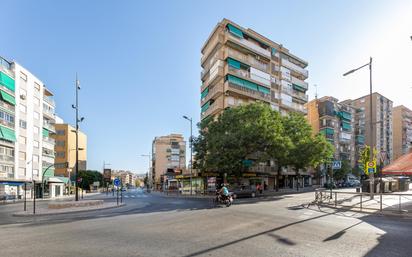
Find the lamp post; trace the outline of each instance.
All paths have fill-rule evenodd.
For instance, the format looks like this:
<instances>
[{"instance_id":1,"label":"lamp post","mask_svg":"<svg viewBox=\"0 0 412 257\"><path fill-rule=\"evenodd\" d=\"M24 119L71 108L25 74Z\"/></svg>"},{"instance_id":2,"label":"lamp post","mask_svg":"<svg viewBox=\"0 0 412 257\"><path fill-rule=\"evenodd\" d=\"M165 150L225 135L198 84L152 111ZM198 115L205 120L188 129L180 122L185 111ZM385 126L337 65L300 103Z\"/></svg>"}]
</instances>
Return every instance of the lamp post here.
<instances>
[{"instance_id":1,"label":"lamp post","mask_svg":"<svg viewBox=\"0 0 412 257\"><path fill-rule=\"evenodd\" d=\"M192 144L193 137L192 128L193 122L192 118L186 117L188 116L183 116L183 118L189 121L190 121L190 138L189 142L190 150L190 193L192 196L192 172L193 168L192 162L193 156L192 158L193 153L193 149Z\"/></svg>"},{"instance_id":2,"label":"lamp post","mask_svg":"<svg viewBox=\"0 0 412 257\"><path fill-rule=\"evenodd\" d=\"M69 149L69 151L67 161L68 176L69 180L69 192L68 192L70 196L71 184L71 174L72 168L70 166L70 159L71 151L76 151L76 149ZM83 151L85 149L80 147L78 149L79 151ZM76 133L76 130L71 130L71 132Z\"/></svg>"},{"instance_id":3,"label":"lamp post","mask_svg":"<svg viewBox=\"0 0 412 257\"><path fill-rule=\"evenodd\" d=\"M153 182L151 168L151 155L150 153L148 154L142 154L139 156L144 157L148 157L149 161L149 165L148 170L149 168L149 173L148 173L149 175L148 180L150 179L151 188L153 187L152 184Z\"/></svg>"},{"instance_id":4,"label":"lamp post","mask_svg":"<svg viewBox=\"0 0 412 257\"><path fill-rule=\"evenodd\" d=\"M75 201L79 201L78 190L78 153L79 149L78 144L78 139L79 123L83 121L84 120L84 116L79 119L78 113L79 115L78 96L78 92L80 89L80 84L76 73L76 80L75 84L76 90L76 104L71 106L73 107L71 108L75 109L76 113L76 155L75 174Z\"/></svg>"},{"instance_id":5,"label":"lamp post","mask_svg":"<svg viewBox=\"0 0 412 257\"><path fill-rule=\"evenodd\" d=\"M372 107L372 79L372 57L370 57L370 61L366 64L355 69L353 69L343 74L343 76L346 76L357 71L358 70L363 68L367 66L369 66L370 83L370 92L369 96L370 102L369 109L370 107L370 119L369 123L370 129L370 135L371 139L370 144L371 144L370 149L370 162L373 162L374 139L373 126L372 118L373 114ZM374 174L372 171L370 174L369 172L370 188L370 198L373 199L374 197Z\"/></svg>"}]
</instances>

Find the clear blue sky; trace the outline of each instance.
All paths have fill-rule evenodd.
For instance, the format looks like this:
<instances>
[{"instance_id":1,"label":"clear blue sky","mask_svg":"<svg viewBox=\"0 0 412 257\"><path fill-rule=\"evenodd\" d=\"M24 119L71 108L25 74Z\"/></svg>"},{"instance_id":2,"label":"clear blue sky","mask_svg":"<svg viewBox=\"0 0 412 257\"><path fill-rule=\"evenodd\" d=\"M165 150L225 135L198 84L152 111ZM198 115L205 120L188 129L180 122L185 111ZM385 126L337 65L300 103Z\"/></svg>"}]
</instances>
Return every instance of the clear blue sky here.
<instances>
[{"instance_id":1,"label":"clear blue sky","mask_svg":"<svg viewBox=\"0 0 412 257\"><path fill-rule=\"evenodd\" d=\"M351 80L342 81L341 74L348 69L363 64L373 52L368 52L369 47L355 48L367 43L363 36L369 33L381 34L379 27L399 16L405 16L405 23L410 25L407 13L411 14L411 5L406 1L226 1L45 1L12 1L2 0L0 5L2 10L2 37L0 45L0 55L18 62L40 78L55 94L58 115L70 123L74 123L74 113L70 106L74 101L74 73L78 72L82 87L80 94L80 111L87 118L80 128L88 134L88 168L101 170L103 161L111 163L113 169L129 169L141 173L147 170L148 160L139 156L151 150L151 143L154 137L171 133L182 133L187 137L189 133L189 123L182 119L182 115L192 116L197 123L200 117L199 97L201 47L216 23L225 17L245 27L249 27L286 47L309 62L310 84L317 83L320 95L331 94L337 96L338 92L344 97L357 97L367 93L367 87L364 91L344 90L345 84L367 83L364 73ZM410 11L402 14L396 13L406 9ZM412 83L401 79L400 84ZM313 87L309 93L313 98Z\"/></svg>"}]
</instances>

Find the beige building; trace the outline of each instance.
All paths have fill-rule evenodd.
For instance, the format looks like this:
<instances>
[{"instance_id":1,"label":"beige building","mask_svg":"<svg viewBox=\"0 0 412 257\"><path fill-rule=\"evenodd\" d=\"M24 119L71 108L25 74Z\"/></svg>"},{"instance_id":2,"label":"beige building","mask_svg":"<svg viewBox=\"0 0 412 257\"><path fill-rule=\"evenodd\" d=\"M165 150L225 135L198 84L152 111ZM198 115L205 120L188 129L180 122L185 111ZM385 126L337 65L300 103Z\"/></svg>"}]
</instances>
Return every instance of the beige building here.
<instances>
[{"instance_id":1,"label":"beige building","mask_svg":"<svg viewBox=\"0 0 412 257\"><path fill-rule=\"evenodd\" d=\"M55 141L55 153L56 151L55 160L55 175L68 177L73 174L74 174L76 162L76 137L75 128L68 124L55 124L56 135L54 135ZM79 166L79 170L87 170L87 136L83 132L79 131L78 144L79 150L78 154Z\"/></svg>"},{"instance_id":2,"label":"beige building","mask_svg":"<svg viewBox=\"0 0 412 257\"><path fill-rule=\"evenodd\" d=\"M408 153L412 143L412 111L404 106L403 105L397 106L393 108L393 156L394 160L407 153Z\"/></svg>"},{"instance_id":3,"label":"beige building","mask_svg":"<svg viewBox=\"0 0 412 257\"><path fill-rule=\"evenodd\" d=\"M307 105L307 119L313 130L314 135L320 133L324 135L329 142L332 143L335 149L334 156L335 160L347 160L353 169L356 164L355 154L356 150L355 146L356 140L360 142L360 137L355 137L355 121L354 117L356 112L355 108L343 102L339 103L337 98L326 96L321 98L310 101Z\"/></svg>"},{"instance_id":4,"label":"beige building","mask_svg":"<svg viewBox=\"0 0 412 257\"><path fill-rule=\"evenodd\" d=\"M385 164L390 163L393 159L393 149L392 120L393 102L387 98L376 92L372 94L372 117L370 117L370 96L368 95L359 98L355 100L348 100L344 102L350 102L352 106L356 108L359 113L356 118L356 125L362 130L364 130L365 140L365 144L370 146L372 141L374 146L378 150L379 156L384 154ZM373 123L373 128L371 132L370 125L370 121ZM380 158L378 158L378 164L381 164Z\"/></svg>"},{"instance_id":5,"label":"beige building","mask_svg":"<svg viewBox=\"0 0 412 257\"><path fill-rule=\"evenodd\" d=\"M223 19L216 26L202 48L201 65L203 69L201 73L201 119L218 114L226 108L250 102L259 101L270 104L272 108L284 114L290 111L305 113L304 105L308 100L307 91L308 83L304 81L308 78L307 62L289 52L289 50L280 44L276 43L252 30L244 28L227 19Z\"/></svg>"},{"instance_id":6,"label":"beige building","mask_svg":"<svg viewBox=\"0 0 412 257\"><path fill-rule=\"evenodd\" d=\"M157 137L153 140L152 147L152 172L151 176L153 185L155 189L160 189L163 185L163 176L168 172L181 172L185 169L186 163L186 144L182 135L180 134L169 134L171 135Z\"/></svg>"}]
</instances>

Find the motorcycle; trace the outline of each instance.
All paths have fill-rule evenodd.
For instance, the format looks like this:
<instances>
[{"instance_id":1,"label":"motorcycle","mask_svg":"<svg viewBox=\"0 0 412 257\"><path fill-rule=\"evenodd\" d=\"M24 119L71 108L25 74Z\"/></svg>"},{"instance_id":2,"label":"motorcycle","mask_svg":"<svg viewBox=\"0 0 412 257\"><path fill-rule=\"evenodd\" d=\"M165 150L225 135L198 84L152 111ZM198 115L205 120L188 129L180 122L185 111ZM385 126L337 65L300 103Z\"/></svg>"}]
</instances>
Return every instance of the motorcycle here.
<instances>
[{"instance_id":1,"label":"motorcycle","mask_svg":"<svg viewBox=\"0 0 412 257\"><path fill-rule=\"evenodd\" d=\"M227 206L225 207L229 207L233 202L233 194L231 193L230 192L228 196L226 196L222 195L217 192L216 191L216 196L215 203L218 204L222 204Z\"/></svg>"}]
</instances>

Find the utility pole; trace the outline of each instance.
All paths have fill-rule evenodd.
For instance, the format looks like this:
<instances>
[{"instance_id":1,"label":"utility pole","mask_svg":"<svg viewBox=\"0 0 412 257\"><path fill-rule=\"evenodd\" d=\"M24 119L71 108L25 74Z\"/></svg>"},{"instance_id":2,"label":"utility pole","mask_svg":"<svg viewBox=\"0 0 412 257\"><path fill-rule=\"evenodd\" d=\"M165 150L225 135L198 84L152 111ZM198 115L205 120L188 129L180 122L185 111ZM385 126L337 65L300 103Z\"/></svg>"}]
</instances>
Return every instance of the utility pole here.
<instances>
[{"instance_id":1,"label":"utility pole","mask_svg":"<svg viewBox=\"0 0 412 257\"><path fill-rule=\"evenodd\" d=\"M80 85L76 72L76 80L75 84L76 90L76 104L71 106L73 107L71 108L75 109L76 113L76 131L75 129L76 137L76 152L75 171L75 201L79 201L78 186L78 172L79 174L78 165L78 151L79 153L78 141L79 123L83 121L85 117L81 117L79 120L79 113L78 96L78 92L80 89Z\"/></svg>"},{"instance_id":2,"label":"utility pole","mask_svg":"<svg viewBox=\"0 0 412 257\"><path fill-rule=\"evenodd\" d=\"M193 159L193 148L192 144L193 138L193 133L192 128L193 122L192 118L186 117L188 116L183 116L183 118L189 121L190 121L190 138L189 142L190 146L190 195L192 195L192 185L193 167L192 161Z\"/></svg>"}]
</instances>

